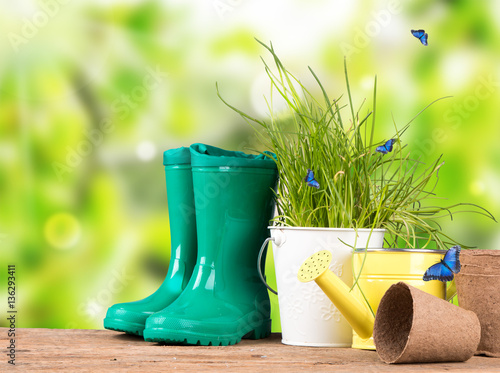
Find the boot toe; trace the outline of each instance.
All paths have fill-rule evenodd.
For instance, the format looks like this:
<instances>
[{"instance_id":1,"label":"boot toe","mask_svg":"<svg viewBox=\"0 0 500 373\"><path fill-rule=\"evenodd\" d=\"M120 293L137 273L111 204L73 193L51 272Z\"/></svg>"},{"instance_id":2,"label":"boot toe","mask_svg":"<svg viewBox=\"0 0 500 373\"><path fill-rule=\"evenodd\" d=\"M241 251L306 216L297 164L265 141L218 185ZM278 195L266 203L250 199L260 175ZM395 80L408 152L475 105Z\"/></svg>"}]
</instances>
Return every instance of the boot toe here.
<instances>
[{"instance_id":1,"label":"boot toe","mask_svg":"<svg viewBox=\"0 0 500 373\"><path fill-rule=\"evenodd\" d=\"M116 304L109 308L104 319L104 328L112 330L121 331L130 334L142 336L146 321L149 316L151 316L152 312L142 311L136 310L129 306L129 303L122 303L120 304Z\"/></svg>"}]
</instances>

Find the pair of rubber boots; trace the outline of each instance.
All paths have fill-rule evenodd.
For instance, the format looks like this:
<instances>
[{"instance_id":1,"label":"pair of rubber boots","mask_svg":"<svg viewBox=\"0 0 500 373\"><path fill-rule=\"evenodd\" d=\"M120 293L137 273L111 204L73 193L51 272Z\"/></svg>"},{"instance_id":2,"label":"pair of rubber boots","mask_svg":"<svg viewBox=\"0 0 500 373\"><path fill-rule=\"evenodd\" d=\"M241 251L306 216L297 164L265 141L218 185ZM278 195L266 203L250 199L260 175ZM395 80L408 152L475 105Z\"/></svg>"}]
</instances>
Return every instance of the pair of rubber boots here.
<instances>
[{"instance_id":1,"label":"pair of rubber boots","mask_svg":"<svg viewBox=\"0 0 500 373\"><path fill-rule=\"evenodd\" d=\"M237 343L243 338L258 339L267 337L271 330L269 295L258 274L257 261L260 246L267 236L267 227L274 211L273 192L277 179L277 169L271 153L258 155L229 151L202 144L194 144L189 148L181 148L164 151L163 160L165 168L171 239L171 256L168 272L164 281L156 292L144 299L134 302L116 304L109 308L104 323L105 328L143 336L146 341L200 345L229 345Z\"/></svg>"}]
</instances>

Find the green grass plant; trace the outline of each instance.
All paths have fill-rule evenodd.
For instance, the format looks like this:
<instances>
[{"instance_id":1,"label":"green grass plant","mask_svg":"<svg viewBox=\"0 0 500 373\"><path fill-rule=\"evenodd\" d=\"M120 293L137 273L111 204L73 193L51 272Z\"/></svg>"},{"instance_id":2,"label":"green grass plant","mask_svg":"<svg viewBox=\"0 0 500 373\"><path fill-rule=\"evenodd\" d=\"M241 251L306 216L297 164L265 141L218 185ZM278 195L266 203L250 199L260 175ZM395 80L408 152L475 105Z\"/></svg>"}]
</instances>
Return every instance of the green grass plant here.
<instances>
[{"instance_id":1,"label":"green grass plant","mask_svg":"<svg viewBox=\"0 0 500 373\"><path fill-rule=\"evenodd\" d=\"M488 211L474 204L461 203L439 206L443 200L434 193L439 177L439 171L444 164L441 157L428 164L411 156L410 146L405 144L403 135L418 115L439 99L431 103L400 129L394 123L394 133L391 138L396 140L392 152L383 154L375 150L388 139L375 139L377 79L374 80L373 99L373 108L363 113L353 105L346 64L344 62L347 93L347 104L341 104L343 97L331 100L317 75L309 68L322 93L319 100L296 78L286 69L276 54L273 47L258 41L271 54L274 64L273 69L262 59L271 84L271 95L267 102L270 116L268 120L254 118L227 103L221 96L217 87L217 93L224 103L253 125L267 149L275 153L279 174L279 181L276 193L278 214L274 219L275 225L301 227L370 228L386 228L386 242L392 247L424 248L435 242L435 248L444 249L457 242L443 232L437 220L441 218L453 218L454 214L461 212L473 212L495 219ZM277 92L288 108L285 113L273 111L273 92ZM313 170L315 178L319 183L319 189L308 186L304 180L308 169Z\"/></svg>"}]
</instances>

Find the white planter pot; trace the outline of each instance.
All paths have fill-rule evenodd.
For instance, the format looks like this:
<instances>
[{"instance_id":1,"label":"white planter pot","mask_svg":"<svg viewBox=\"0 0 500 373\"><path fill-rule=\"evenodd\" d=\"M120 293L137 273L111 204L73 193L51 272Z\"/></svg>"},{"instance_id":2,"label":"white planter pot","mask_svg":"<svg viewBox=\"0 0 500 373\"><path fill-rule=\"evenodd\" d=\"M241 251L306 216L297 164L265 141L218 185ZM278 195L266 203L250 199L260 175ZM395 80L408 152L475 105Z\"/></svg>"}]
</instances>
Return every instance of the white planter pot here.
<instances>
[{"instance_id":1,"label":"white planter pot","mask_svg":"<svg viewBox=\"0 0 500 373\"><path fill-rule=\"evenodd\" d=\"M299 268L305 259L317 252L323 250L329 250L333 257L330 269L348 285L352 286L352 248L347 245L357 248L379 248L383 246L384 229L373 229L306 228L270 227L271 233L271 239L273 243L273 248L282 333L282 343L290 345L303 346L334 347L351 347L352 339L352 329L345 319L315 282L305 283L300 282L297 277Z\"/></svg>"}]
</instances>

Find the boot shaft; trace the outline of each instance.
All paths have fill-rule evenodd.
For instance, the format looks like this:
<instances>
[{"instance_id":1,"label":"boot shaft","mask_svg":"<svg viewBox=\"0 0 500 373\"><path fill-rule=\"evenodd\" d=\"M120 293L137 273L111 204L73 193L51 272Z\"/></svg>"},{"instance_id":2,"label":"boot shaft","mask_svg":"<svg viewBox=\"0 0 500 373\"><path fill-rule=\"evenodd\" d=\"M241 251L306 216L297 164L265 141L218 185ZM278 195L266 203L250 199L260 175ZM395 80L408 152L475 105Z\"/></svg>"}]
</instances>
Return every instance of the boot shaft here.
<instances>
[{"instance_id":1,"label":"boot shaft","mask_svg":"<svg viewBox=\"0 0 500 373\"><path fill-rule=\"evenodd\" d=\"M219 252L224 246L224 257L219 259L226 261L231 257L231 262L241 268L251 264L252 269L256 268L257 256L260 245L267 236L267 226L272 216L274 204L274 195L273 190L276 186L277 172L274 160L264 155L251 155L240 152L231 152L201 144L195 144L191 146L192 162L193 186L194 191L199 253L198 262L201 258L204 264L213 265L218 259Z\"/></svg>"},{"instance_id":2,"label":"boot shaft","mask_svg":"<svg viewBox=\"0 0 500 373\"><path fill-rule=\"evenodd\" d=\"M163 163L165 168L165 172L171 243L169 268L166 278L161 288L168 288L170 293L179 293L179 289L184 289L189 281L196 262L197 254L196 216L195 212L191 160L190 148L182 147L175 149L171 149L164 152L163 157Z\"/></svg>"},{"instance_id":3,"label":"boot shaft","mask_svg":"<svg viewBox=\"0 0 500 373\"><path fill-rule=\"evenodd\" d=\"M194 203L193 184L191 162L190 148L182 147L181 148L168 150L164 152L163 157L167 194L171 243L171 257L189 262L194 262L196 257L196 250L183 250L183 246L191 248L197 246L196 231L196 219Z\"/></svg>"}]
</instances>

